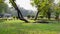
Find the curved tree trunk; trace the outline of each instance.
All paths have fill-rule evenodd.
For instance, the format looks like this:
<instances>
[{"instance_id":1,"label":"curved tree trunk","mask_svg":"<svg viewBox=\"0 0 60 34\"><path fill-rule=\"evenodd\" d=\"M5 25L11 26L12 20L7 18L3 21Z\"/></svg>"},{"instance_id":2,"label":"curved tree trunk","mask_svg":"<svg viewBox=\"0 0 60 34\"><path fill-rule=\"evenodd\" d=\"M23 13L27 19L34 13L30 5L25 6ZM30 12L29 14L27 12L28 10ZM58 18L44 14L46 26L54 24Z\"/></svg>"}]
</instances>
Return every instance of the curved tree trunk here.
<instances>
[{"instance_id":1,"label":"curved tree trunk","mask_svg":"<svg viewBox=\"0 0 60 34\"><path fill-rule=\"evenodd\" d=\"M39 12L40 12L40 8L39 10L40 5L38 5L37 9L38 11L36 15L35 20L37 20Z\"/></svg>"},{"instance_id":2,"label":"curved tree trunk","mask_svg":"<svg viewBox=\"0 0 60 34\"><path fill-rule=\"evenodd\" d=\"M11 3L13 7L17 10L18 16L19 19L24 21L27 22L29 21L25 19L24 18L21 12L18 8L15 2L15 0L10 0Z\"/></svg>"},{"instance_id":3,"label":"curved tree trunk","mask_svg":"<svg viewBox=\"0 0 60 34\"><path fill-rule=\"evenodd\" d=\"M37 20L39 12L39 10L36 15L35 20Z\"/></svg>"}]
</instances>

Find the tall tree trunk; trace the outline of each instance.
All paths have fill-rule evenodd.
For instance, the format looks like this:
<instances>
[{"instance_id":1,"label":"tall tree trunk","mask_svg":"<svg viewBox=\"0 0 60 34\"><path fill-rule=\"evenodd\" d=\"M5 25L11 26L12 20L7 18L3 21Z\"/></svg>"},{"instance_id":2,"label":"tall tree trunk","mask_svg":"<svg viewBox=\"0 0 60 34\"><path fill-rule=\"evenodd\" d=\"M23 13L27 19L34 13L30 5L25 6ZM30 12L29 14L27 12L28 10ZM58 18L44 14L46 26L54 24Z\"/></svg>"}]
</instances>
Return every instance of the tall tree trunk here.
<instances>
[{"instance_id":1,"label":"tall tree trunk","mask_svg":"<svg viewBox=\"0 0 60 34\"><path fill-rule=\"evenodd\" d=\"M59 15L55 17L56 20L60 19L59 18Z\"/></svg>"},{"instance_id":2,"label":"tall tree trunk","mask_svg":"<svg viewBox=\"0 0 60 34\"><path fill-rule=\"evenodd\" d=\"M24 18L21 12L18 8L15 2L15 0L10 0L11 3L13 7L17 10L18 16L19 19L24 21L27 22L29 21L25 19Z\"/></svg>"},{"instance_id":3,"label":"tall tree trunk","mask_svg":"<svg viewBox=\"0 0 60 34\"><path fill-rule=\"evenodd\" d=\"M39 12L39 10L36 15L35 20L37 20Z\"/></svg>"},{"instance_id":4,"label":"tall tree trunk","mask_svg":"<svg viewBox=\"0 0 60 34\"><path fill-rule=\"evenodd\" d=\"M51 16L51 9L49 7L47 14L48 19L50 20Z\"/></svg>"},{"instance_id":5,"label":"tall tree trunk","mask_svg":"<svg viewBox=\"0 0 60 34\"><path fill-rule=\"evenodd\" d=\"M59 20L59 13L56 12L56 13L55 17L56 15L55 19L58 20Z\"/></svg>"},{"instance_id":6,"label":"tall tree trunk","mask_svg":"<svg viewBox=\"0 0 60 34\"><path fill-rule=\"evenodd\" d=\"M50 21L51 16L51 12L49 11L48 10L47 15L47 16Z\"/></svg>"}]
</instances>

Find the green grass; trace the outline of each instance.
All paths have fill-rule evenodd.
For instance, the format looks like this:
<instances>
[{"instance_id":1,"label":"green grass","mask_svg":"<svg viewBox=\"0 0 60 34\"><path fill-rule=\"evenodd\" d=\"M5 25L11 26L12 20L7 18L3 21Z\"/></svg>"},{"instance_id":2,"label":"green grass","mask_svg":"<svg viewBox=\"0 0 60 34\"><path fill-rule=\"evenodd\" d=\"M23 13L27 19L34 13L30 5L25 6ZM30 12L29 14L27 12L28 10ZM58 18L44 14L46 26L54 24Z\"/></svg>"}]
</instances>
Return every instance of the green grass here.
<instances>
[{"instance_id":1,"label":"green grass","mask_svg":"<svg viewBox=\"0 0 60 34\"><path fill-rule=\"evenodd\" d=\"M38 23L24 23L24 21L18 20L12 20L8 21L10 20L4 21L6 20L0 20L0 34L60 34L60 23L55 23L51 24L53 23L46 24ZM33 20L32 21L30 20L32 22Z\"/></svg>"}]
</instances>

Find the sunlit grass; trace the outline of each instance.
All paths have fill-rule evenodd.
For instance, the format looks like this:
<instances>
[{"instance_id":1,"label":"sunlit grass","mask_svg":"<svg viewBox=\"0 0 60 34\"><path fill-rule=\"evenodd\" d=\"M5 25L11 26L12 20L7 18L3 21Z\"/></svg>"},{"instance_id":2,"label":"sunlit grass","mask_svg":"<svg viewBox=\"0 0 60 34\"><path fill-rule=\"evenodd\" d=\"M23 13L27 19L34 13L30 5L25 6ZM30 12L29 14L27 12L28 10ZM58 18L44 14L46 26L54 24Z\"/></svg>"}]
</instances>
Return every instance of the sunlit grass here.
<instances>
[{"instance_id":1,"label":"sunlit grass","mask_svg":"<svg viewBox=\"0 0 60 34\"><path fill-rule=\"evenodd\" d=\"M0 34L60 34L60 23L58 24L49 24L51 23L47 24L37 23L25 23L24 21L18 20L7 20L3 21L5 20L0 20L1 24L0 22ZM31 22L35 20L30 20Z\"/></svg>"},{"instance_id":2,"label":"sunlit grass","mask_svg":"<svg viewBox=\"0 0 60 34\"><path fill-rule=\"evenodd\" d=\"M3 22L7 23L23 23L25 21L17 20L8 20Z\"/></svg>"}]
</instances>

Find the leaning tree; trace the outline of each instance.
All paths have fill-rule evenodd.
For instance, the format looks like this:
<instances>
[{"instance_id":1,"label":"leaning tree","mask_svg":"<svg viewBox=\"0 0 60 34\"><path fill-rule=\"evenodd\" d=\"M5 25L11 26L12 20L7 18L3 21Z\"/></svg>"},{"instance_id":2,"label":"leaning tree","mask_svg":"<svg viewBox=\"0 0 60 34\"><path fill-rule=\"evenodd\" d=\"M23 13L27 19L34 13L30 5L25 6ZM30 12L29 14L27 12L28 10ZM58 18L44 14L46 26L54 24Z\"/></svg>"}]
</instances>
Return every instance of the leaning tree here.
<instances>
[{"instance_id":1,"label":"leaning tree","mask_svg":"<svg viewBox=\"0 0 60 34\"><path fill-rule=\"evenodd\" d=\"M22 14L17 5L15 2L17 0L9 0L13 7L17 10L18 17L21 21L22 20L26 22L30 22L28 20L24 18Z\"/></svg>"},{"instance_id":2,"label":"leaning tree","mask_svg":"<svg viewBox=\"0 0 60 34\"><path fill-rule=\"evenodd\" d=\"M49 20L51 15L51 10L50 12L53 2L55 1L53 0L30 0L32 1L31 4L36 7L37 7L37 11L38 9L35 19L36 20L38 16L38 14L42 12L44 16L45 14L48 18Z\"/></svg>"}]
</instances>

